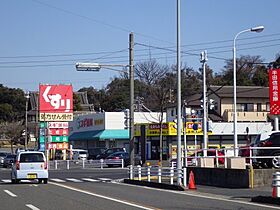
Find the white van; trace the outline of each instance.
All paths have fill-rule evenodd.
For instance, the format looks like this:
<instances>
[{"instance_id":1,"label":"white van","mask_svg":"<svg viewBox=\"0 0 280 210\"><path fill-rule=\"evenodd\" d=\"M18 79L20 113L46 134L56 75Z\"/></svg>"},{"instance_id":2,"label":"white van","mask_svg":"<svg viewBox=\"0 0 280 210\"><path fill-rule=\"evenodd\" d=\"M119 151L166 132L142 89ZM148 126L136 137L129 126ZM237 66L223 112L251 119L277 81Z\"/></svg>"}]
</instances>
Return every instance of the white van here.
<instances>
[{"instance_id":1,"label":"white van","mask_svg":"<svg viewBox=\"0 0 280 210\"><path fill-rule=\"evenodd\" d=\"M24 151L17 154L15 164L12 165L11 178L12 183L19 183L21 179L22 180L32 180L37 179L40 184L43 180L44 184L48 184L48 168L47 161L43 152L33 151Z\"/></svg>"},{"instance_id":2,"label":"white van","mask_svg":"<svg viewBox=\"0 0 280 210\"><path fill-rule=\"evenodd\" d=\"M72 149L72 159L75 160L86 160L88 157L88 151L83 149Z\"/></svg>"}]
</instances>

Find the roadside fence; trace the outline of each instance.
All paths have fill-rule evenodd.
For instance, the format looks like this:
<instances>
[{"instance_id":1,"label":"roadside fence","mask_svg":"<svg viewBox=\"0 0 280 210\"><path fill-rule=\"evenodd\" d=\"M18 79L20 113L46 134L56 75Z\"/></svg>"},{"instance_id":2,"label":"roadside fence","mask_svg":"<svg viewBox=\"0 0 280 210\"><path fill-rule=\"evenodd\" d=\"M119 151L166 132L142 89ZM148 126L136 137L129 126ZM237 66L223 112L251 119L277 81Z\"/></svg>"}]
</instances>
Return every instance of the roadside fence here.
<instances>
[{"instance_id":1,"label":"roadside fence","mask_svg":"<svg viewBox=\"0 0 280 210\"><path fill-rule=\"evenodd\" d=\"M141 167L140 165L136 166L131 166L130 164L129 169L129 179L133 180L146 181L150 182L167 183L172 185L177 182L178 176L182 179L183 186L187 187L187 172L186 168L179 170L173 167L165 167L153 166Z\"/></svg>"},{"instance_id":2,"label":"roadside fence","mask_svg":"<svg viewBox=\"0 0 280 210\"><path fill-rule=\"evenodd\" d=\"M79 160L52 160L48 161L48 168L49 170L53 170L68 169L66 170L75 169L81 169L98 168L102 168L100 169L116 166L123 168L125 167L125 164L123 159L111 159L89 160L81 159Z\"/></svg>"}]
</instances>

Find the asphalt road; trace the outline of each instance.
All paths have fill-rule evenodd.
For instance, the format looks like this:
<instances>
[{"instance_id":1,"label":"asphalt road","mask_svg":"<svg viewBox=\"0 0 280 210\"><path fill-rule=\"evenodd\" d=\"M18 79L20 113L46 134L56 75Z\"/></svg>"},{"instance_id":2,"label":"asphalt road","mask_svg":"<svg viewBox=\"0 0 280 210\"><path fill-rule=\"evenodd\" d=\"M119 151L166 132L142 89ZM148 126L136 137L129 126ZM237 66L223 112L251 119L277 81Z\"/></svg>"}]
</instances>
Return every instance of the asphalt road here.
<instances>
[{"instance_id":1,"label":"asphalt road","mask_svg":"<svg viewBox=\"0 0 280 210\"><path fill-rule=\"evenodd\" d=\"M5 169L0 169L0 209L10 210L11 209L31 209L35 210L42 209L80 210L85 209L112 209L116 210L127 209L223 209L280 209L280 207L253 203L249 202L250 198L249 190L234 190L227 189L223 192L224 188L213 188L198 186L198 190L181 192L155 189L124 184L119 182L119 179L128 177L126 169L94 169L55 171L50 171L50 179L48 184L38 184L35 182L26 182L18 184L11 184L9 181L10 171ZM256 193L269 193L265 190Z\"/></svg>"}]
</instances>

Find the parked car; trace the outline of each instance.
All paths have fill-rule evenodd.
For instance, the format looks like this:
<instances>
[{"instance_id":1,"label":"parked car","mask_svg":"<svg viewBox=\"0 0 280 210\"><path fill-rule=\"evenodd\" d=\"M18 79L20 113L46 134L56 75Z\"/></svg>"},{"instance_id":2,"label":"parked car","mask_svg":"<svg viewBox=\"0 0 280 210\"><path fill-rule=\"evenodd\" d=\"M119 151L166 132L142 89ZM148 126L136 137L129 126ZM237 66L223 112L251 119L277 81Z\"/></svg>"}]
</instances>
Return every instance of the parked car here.
<instances>
[{"instance_id":1,"label":"parked car","mask_svg":"<svg viewBox=\"0 0 280 210\"><path fill-rule=\"evenodd\" d=\"M11 174L11 179L12 183L19 183L21 179L22 180L36 180L40 183L44 182L44 184L47 184L48 180L49 174L48 175L47 161L43 152L33 151L24 151L17 154L15 164L13 164Z\"/></svg>"},{"instance_id":2,"label":"parked car","mask_svg":"<svg viewBox=\"0 0 280 210\"><path fill-rule=\"evenodd\" d=\"M98 147L94 148L88 149L88 159L92 159L93 160L97 159L97 156L103 153L107 148L103 147Z\"/></svg>"},{"instance_id":3,"label":"parked car","mask_svg":"<svg viewBox=\"0 0 280 210\"><path fill-rule=\"evenodd\" d=\"M263 141L259 141L255 146L256 147L262 147L259 149L255 150L255 156L274 156L274 158L256 158L256 162L263 167L267 167L271 168L272 167L276 168L280 168L280 132L273 132L267 139ZM265 147L270 147L267 149L265 149ZM274 149L273 147L278 147Z\"/></svg>"},{"instance_id":4,"label":"parked car","mask_svg":"<svg viewBox=\"0 0 280 210\"><path fill-rule=\"evenodd\" d=\"M88 157L88 151L84 149L72 149L72 159L75 160L86 160Z\"/></svg>"},{"instance_id":5,"label":"parked car","mask_svg":"<svg viewBox=\"0 0 280 210\"><path fill-rule=\"evenodd\" d=\"M124 166L126 166L130 165L130 158L129 153L125 152L116 152L106 157L105 162L105 163L108 167L117 166L121 166L122 164L121 160L122 158L124 162ZM135 155L135 165L141 165L140 162L139 156Z\"/></svg>"},{"instance_id":6,"label":"parked car","mask_svg":"<svg viewBox=\"0 0 280 210\"><path fill-rule=\"evenodd\" d=\"M246 163L249 163L250 161L250 147L259 147L257 146L261 144L260 143L265 141L265 140L269 139L271 135L276 133L280 133L279 131L269 131L271 132L266 132L258 134L254 140L248 145L240 147L239 150L239 156L243 157L247 157L246 159ZM251 155L253 156L257 156L258 154L257 149L251 149ZM255 159L252 160L252 161L255 165L257 164L257 160Z\"/></svg>"},{"instance_id":7,"label":"parked car","mask_svg":"<svg viewBox=\"0 0 280 210\"><path fill-rule=\"evenodd\" d=\"M16 155L14 154L9 154L5 157L3 167L7 168L8 167L12 167L12 166L15 162Z\"/></svg>"},{"instance_id":8,"label":"parked car","mask_svg":"<svg viewBox=\"0 0 280 210\"><path fill-rule=\"evenodd\" d=\"M4 162L5 157L10 153L6 152L2 152L1 150L0 155L0 166L2 166L3 168Z\"/></svg>"},{"instance_id":9,"label":"parked car","mask_svg":"<svg viewBox=\"0 0 280 210\"><path fill-rule=\"evenodd\" d=\"M188 166L195 166L196 164L195 153L187 157L187 160ZM218 159L218 163L220 164L224 164L225 161L224 154L222 151L218 151L217 154L219 156ZM209 149L211 150L207 150L207 157L216 157L216 150L215 150ZM176 167L177 159L172 159L170 163L170 166ZM196 154L197 157L203 157L203 150L198 150ZM216 164L216 158L214 158L214 164Z\"/></svg>"},{"instance_id":10,"label":"parked car","mask_svg":"<svg viewBox=\"0 0 280 210\"><path fill-rule=\"evenodd\" d=\"M117 152L126 152L125 148L110 148L108 149L107 149L102 153L95 158L100 159L104 159L108 157L110 155Z\"/></svg>"}]
</instances>

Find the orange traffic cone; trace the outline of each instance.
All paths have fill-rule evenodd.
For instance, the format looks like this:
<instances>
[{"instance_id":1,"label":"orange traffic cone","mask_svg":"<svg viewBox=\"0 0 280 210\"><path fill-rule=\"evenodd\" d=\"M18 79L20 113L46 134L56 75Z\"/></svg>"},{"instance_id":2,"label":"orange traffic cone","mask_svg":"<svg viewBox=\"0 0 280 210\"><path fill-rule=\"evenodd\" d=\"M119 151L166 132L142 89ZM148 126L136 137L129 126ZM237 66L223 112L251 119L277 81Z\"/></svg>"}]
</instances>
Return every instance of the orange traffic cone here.
<instances>
[{"instance_id":1,"label":"orange traffic cone","mask_svg":"<svg viewBox=\"0 0 280 210\"><path fill-rule=\"evenodd\" d=\"M191 170L190 172L189 177L188 189L195 190L197 189L195 183L194 174Z\"/></svg>"},{"instance_id":2,"label":"orange traffic cone","mask_svg":"<svg viewBox=\"0 0 280 210\"><path fill-rule=\"evenodd\" d=\"M276 198L277 196L277 190L275 186L273 186L272 195L273 198Z\"/></svg>"}]
</instances>

